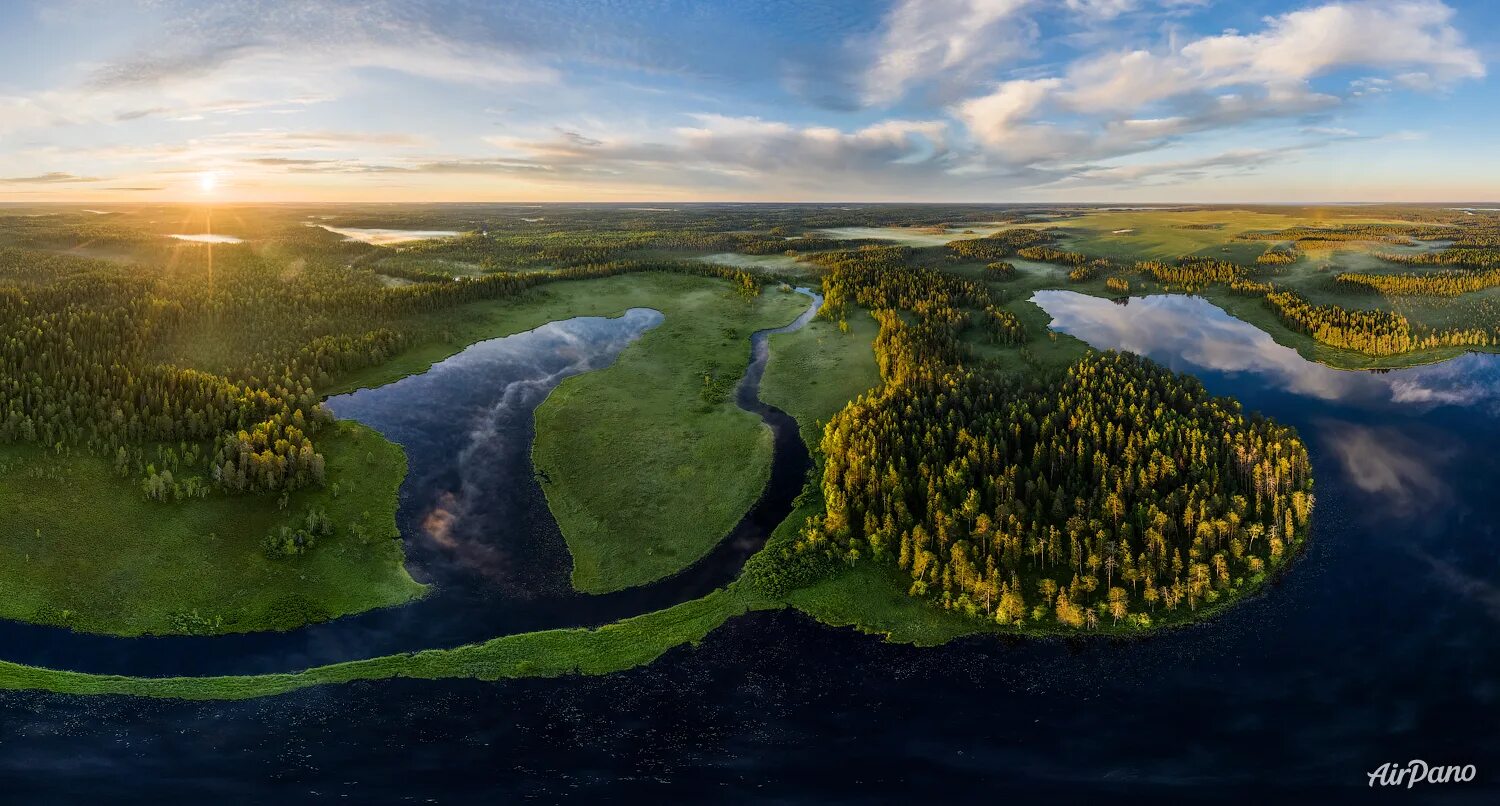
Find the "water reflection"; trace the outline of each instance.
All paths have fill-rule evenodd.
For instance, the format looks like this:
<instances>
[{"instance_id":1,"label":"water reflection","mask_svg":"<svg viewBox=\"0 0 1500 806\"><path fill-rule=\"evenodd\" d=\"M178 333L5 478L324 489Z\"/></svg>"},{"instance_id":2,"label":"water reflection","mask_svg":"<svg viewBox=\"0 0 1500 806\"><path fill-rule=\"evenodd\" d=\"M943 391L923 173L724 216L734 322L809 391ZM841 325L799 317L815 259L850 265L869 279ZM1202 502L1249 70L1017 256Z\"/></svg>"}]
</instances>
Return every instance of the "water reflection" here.
<instances>
[{"instance_id":1,"label":"water reflection","mask_svg":"<svg viewBox=\"0 0 1500 806\"><path fill-rule=\"evenodd\" d=\"M817 234L836 239L869 239L890 241L903 245L918 247L940 246L955 240L985 237L999 231L1004 226L992 223L986 223L949 228L886 226L855 226L820 229Z\"/></svg>"},{"instance_id":2,"label":"water reflection","mask_svg":"<svg viewBox=\"0 0 1500 806\"><path fill-rule=\"evenodd\" d=\"M532 561L518 574L511 552L527 548L496 539L499 534L514 539L526 519L519 511L531 504L513 491L531 488L529 453L533 411L563 378L607 366L629 343L664 320L661 312L635 307L619 318L583 317L549 323L529 332L475 344L427 371L387 385L330 398L326 404L336 415L368 424L407 450L410 466L405 493L423 497L405 504L416 509L408 535L409 565L422 581L445 581L454 574L477 575L507 588L512 594L534 593L539 589L556 590L565 583L566 564L552 561L542 570Z\"/></svg>"},{"instance_id":3,"label":"water reflection","mask_svg":"<svg viewBox=\"0 0 1500 806\"><path fill-rule=\"evenodd\" d=\"M1095 347L1124 350L1148 356L1178 371L1208 370L1257 376L1281 390L1308 397L1371 406L1403 405L1427 408L1444 405L1481 405L1500 410L1500 364L1483 356L1467 355L1439 364L1376 373L1333 369L1303 358L1296 350L1276 343L1267 333L1230 315L1198 296L1158 295L1129 299L1124 304L1068 291L1048 290L1036 293L1031 299L1053 317L1052 328L1075 336Z\"/></svg>"},{"instance_id":4,"label":"water reflection","mask_svg":"<svg viewBox=\"0 0 1500 806\"><path fill-rule=\"evenodd\" d=\"M239 244L245 242L240 238L228 235L204 233L200 234L171 234L166 237L178 240L197 243L210 244Z\"/></svg>"},{"instance_id":5,"label":"water reflection","mask_svg":"<svg viewBox=\"0 0 1500 806\"><path fill-rule=\"evenodd\" d=\"M1380 508L1395 514L1406 515L1448 506L1452 499L1451 487L1443 480L1444 471L1456 452L1453 448L1442 444L1445 434L1432 434L1420 442L1394 426L1373 426L1338 420L1325 420L1317 422L1319 435L1324 447L1341 462L1350 482L1369 497Z\"/></svg>"},{"instance_id":6,"label":"water reflection","mask_svg":"<svg viewBox=\"0 0 1500 806\"><path fill-rule=\"evenodd\" d=\"M451 230L413 230L382 228L360 228L346 227L342 228L308 222L306 225L319 227L333 233L345 236L347 241L356 241L374 245L391 245L422 240L456 237L461 233Z\"/></svg>"}]
</instances>

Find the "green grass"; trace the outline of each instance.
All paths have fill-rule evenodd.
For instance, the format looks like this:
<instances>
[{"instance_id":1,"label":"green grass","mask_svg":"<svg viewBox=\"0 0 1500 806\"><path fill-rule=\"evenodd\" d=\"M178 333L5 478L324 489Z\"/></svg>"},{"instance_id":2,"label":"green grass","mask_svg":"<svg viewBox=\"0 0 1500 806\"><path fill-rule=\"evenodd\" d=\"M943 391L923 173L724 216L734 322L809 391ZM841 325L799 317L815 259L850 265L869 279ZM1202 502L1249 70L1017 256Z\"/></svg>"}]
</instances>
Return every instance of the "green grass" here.
<instances>
[{"instance_id":1,"label":"green grass","mask_svg":"<svg viewBox=\"0 0 1500 806\"><path fill-rule=\"evenodd\" d=\"M732 293L726 283L691 277L663 276L641 287L643 295L631 304L649 305L665 313L665 321L622 352L612 367L566 379L538 409L533 461L546 480L542 486L574 560L573 586L594 594L645 584L683 569L707 553L748 510L769 479L772 434L757 417L736 407L731 392L749 361L749 336L755 330L785 325L808 305L803 296L769 290L749 302ZM705 390L705 375L718 390Z\"/></svg>"},{"instance_id":2,"label":"green grass","mask_svg":"<svg viewBox=\"0 0 1500 806\"><path fill-rule=\"evenodd\" d=\"M789 604L824 624L837 627L852 627L861 632L882 636L893 642L930 646L939 645L958 637L986 631L986 624L935 607L905 593L910 581L898 569L866 563L861 563L836 576L792 592L788 597Z\"/></svg>"},{"instance_id":3,"label":"green grass","mask_svg":"<svg viewBox=\"0 0 1500 806\"><path fill-rule=\"evenodd\" d=\"M600 675L649 663L673 647L696 643L730 618L756 609L775 608L778 604L740 590L720 590L702 598L593 629L562 629L512 635L452 649L423 651L323 666L286 674L179 678L147 678L70 672L0 662L0 689L39 689L70 694L120 694L147 697L198 700L237 700L281 694L310 686L399 677L424 679L467 678L486 680L525 677L555 677L572 674Z\"/></svg>"},{"instance_id":4,"label":"green grass","mask_svg":"<svg viewBox=\"0 0 1500 806\"><path fill-rule=\"evenodd\" d=\"M771 355L763 378L760 398L765 402L783 410L797 420L802 438L810 448L815 448L821 439L822 425L854 398L880 384L880 378L872 346L879 327L874 318L861 311L848 317L849 332L840 332L836 323L820 318L815 319L800 331L772 336L770 340Z\"/></svg>"},{"instance_id":5,"label":"green grass","mask_svg":"<svg viewBox=\"0 0 1500 806\"><path fill-rule=\"evenodd\" d=\"M1254 230L1276 230L1299 226L1328 227L1361 223L1384 223L1391 219L1367 217L1355 210L1336 208L1289 208L1286 213L1225 209L1191 210L1110 211L1091 213L1055 223L1065 233L1062 248L1095 256L1106 256L1121 260L1171 260L1188 255L1199 255L1247 263L1271 246L1271 242L1234 241L1235 236ZM1219 223L1216 229L1184 228Z\"/></svg>"},{"instance_id":6,"label":"green grass","mask_svg":"<svg viewBox=\"0 0 1500 806\"><path fill-rule=\"evenodd\" d=\"M66 626L83 631L127 635L186 632L210 633L292 629L308 622L406 602L425 590L407 575L395 525L396 493L406 468L402 451L362 425L341 423L319 438L328 463L328 489L294 493L284 512L267 496L219 496L177 503L149 502L131 480L121 480L104 459L76 454L57 456L32 448L0 448L0 463L12 468L0 474L0 508L5 524L0 544L0 617ZM261 543L268 531L302 517L310 505L325 509L338 531L304 556L274 560L265 557ZM348 530L358 523L368 536L362 542Z\"/></svg>"}]
</instances>

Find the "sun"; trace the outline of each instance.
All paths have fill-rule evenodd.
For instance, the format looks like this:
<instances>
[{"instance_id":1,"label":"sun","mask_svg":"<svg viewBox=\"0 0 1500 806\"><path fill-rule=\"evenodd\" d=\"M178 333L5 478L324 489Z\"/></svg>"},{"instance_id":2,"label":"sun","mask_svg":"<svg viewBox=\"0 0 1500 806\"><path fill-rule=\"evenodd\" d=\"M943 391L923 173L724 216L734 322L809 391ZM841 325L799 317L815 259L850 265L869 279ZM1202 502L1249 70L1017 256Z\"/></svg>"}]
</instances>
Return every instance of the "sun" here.
<instances>
[{"instance_id":1,"label":"sun","mask_svg":"<svg viewBox=\"0 0 1500 806\"><path fill-rule=\"evenodd\" d=\"M198 183L201 191L205 194L210 194L214 192L218 186L219 182L219 177L217 172L213 171L205 171L199 175Z\"/></svg>"}]
</instances>

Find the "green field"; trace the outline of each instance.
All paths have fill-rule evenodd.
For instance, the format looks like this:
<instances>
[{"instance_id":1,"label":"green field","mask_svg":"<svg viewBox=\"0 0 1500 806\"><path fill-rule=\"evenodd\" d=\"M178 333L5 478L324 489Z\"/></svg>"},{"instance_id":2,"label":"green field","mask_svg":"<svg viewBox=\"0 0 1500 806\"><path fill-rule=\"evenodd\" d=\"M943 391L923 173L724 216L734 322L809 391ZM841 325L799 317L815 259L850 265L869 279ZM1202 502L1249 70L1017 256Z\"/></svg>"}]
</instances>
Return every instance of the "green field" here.
<instances>
[{"instance_id":1,"label":"green field","mask_svg":"<svg viewBox=\"0 0 1500 806\"><path fill-rule=\"evenodd\" d=\"M1167 209L1093 212L1055 223L1063 234L1062 248L1096 256L1106 256L1121 260L1171 260L1188 255L1199 255L1240 262L1251 262L1274 243L1261 241L1234 241L1235 236L1255 230L1278 230L1293 227L1331 227L1351 224L1388 222L1393 219L1364 215L1356 209L1335 208L1289 208L1285 213L1227 209L1171 210Z\"/></svg>"},{"instance_id":2,"label":"green field","mask_svg":"<svg viewBox=\"0 0 1500 806\"><path fill-rule=\"evenodd\" d=\"M643 584L680 571L709 551L738 521L763 489L771 468L771 433L756 416L736 407L731 392L749 361L749 336L753 331L787 324L806 308L806 298L771 290L748 302L732 293L725 284L691 277L635 278L634 295L614 294L614 304L648 305L665 313L665 321L623 352L612 367L566 379L538 409L533 461L544 477L543 488L574 559L573 582L578 589L596 594Z\"/></svg>"},{"instance_id":3,"label":"green field","mask_svg":"<svg viewBox=\"0 0 1500 806\"><path fill-rule=\"evenodd\" d=\"M90 455L50 455L34 448L0 448L0 512L5 513L5 532L0 544L0 617L122 635L284 630L345 614L404 603L425 590L407 575L395 523L396 493L406 469L403 451L361 425L339 424L335 437L324 438L329 480L327 490L293 492L286 510L278 510L275 499L262 496L218 496L174 504L148 501L135 484L117 478L108 462ZM270 530L298 519L313 505L323 508L339 528L304 556L269 560L261 543ZM349 531L358 523L364 539Z\"/></svg>"},{"instance_id":4,"label":"green field","mask_svg":"<svg viewBox=\"0 0 1500 806\"><path fill-rule=\"evenodd\" d=\"M771 354L762 383L761 400L786 412L797 420L803 440L811 448L816 448L821 437L823 424L853 398L879 384L880 380L872 344L878 328L874 318L861 314L848 319L849 332L841 333L835 323L821 318L815 319L800 331L772 336L770 342Z\"/></svg>"}]
</instances>

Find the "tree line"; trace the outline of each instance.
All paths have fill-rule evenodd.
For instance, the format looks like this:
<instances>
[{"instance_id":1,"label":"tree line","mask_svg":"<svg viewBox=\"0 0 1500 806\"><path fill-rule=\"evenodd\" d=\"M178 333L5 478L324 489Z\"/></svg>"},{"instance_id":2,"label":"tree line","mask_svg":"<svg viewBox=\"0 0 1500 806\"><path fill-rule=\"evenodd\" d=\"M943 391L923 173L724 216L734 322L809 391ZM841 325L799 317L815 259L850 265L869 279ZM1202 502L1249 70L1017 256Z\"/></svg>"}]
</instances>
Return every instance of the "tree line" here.
<instances>
[{"instance_id":1,"label":"tree line","mask_svg":"<svg viewBox=\"0 0 1500 806\"><path fill-rule=\"evenodd\" d=\"M1335 279L1341 284L1366 287L1390 296L1418 296L1451 297L1500 285L1500 266L1492 269L1477 271L1444 271L1424 273L1378 274L1354 272L1339 273Z\"/></svg>"}]
</instances>

